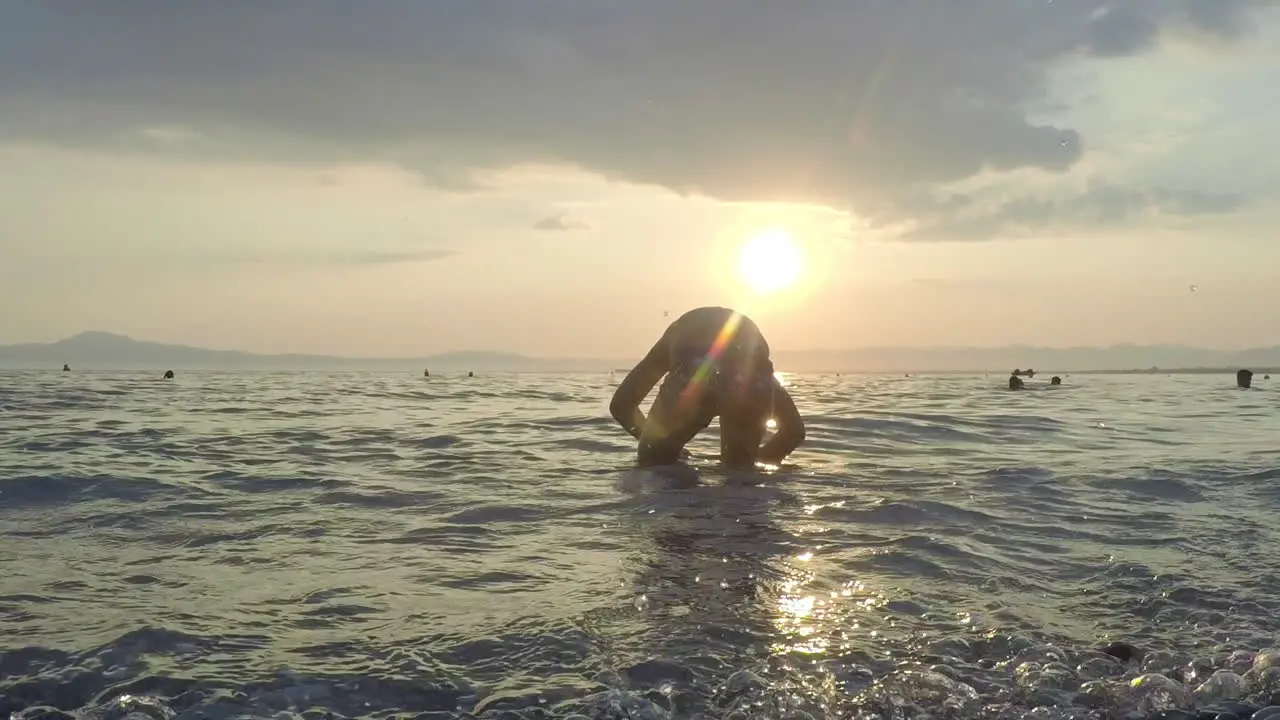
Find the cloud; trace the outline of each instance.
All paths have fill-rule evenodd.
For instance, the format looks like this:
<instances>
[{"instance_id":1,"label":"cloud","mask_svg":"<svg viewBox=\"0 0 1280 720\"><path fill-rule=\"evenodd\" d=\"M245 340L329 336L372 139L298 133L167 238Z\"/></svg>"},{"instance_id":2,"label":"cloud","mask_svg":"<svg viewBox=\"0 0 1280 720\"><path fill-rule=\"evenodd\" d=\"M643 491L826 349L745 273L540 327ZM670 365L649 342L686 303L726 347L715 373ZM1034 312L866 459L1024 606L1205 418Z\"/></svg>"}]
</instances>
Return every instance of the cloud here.
<instances>
[{"instance_id":1,"label":"cloud","mask_svg":"<svg viewBox=\"0 0 1280 720\"><path fill-rule=\"evenodd\" d=\"M360 251L335 253L307 258L325 264L362 265L379 265L417 263L442 259L455 255L454 251L442 249L429 249L416 251Z\"/></svg>"},{"instance_id":2,"label":"cloud","mask_svg":"<svg viewBox=\"0 0 1280 720\"><path fill-rule=\"evenodd\" d=\"M573 164L613 178L730 200L806 201L854 211L872 222L895 223L928 213L945 220L954 206L922 203L930 188L988 171L1032 168L1059 174L1078 164L1089 141L1073 128L1031 119L1026 108L1047 101L1046 73L1056 62L1081 56L1109 58L1146 52L1166 33L1187 30L1225 43L1248 33L1252 9L1276 4L1259 0L1116 0L1104 6L1073 1L808 0L801 4L740 0L626 0L435 3L391 0L354 9L342 0L266 4L244 0L213 3L135 0L108 3L46 0L0 5L0 136L118 147L156 145L155 128L182 128L192 152L270 156L291 160L382 159L416 169L431 182L468 189L471 170L541 162ZM1005 214L1035 216L1034 201L1016 199ZM1154 191L1142 191L1144 199L1116 201L1130 212ZM1160 207L1197 204L1165 197ZM163 132L167 152L183 146ZM1054 217L1076 211L1055 205Z\"/></svg>"},{"instance_id":3,"label":"cloud","mask_svg":"<svg viewBox=\"0 0 1280 720\"><path fill-rule=\"evenodd\" d=\"M207 268L252 265L265 265L300 268L335 267L361 267L419 263L444 259L456 255L455 251L446 249L400 250L346 250L334 248L291 248L267 250L258 250L229 248L220 250L180 248L154 248L146 255L131 255L126 261L132 264L143 264L149 262Z\"/></svg>"},{"instance_id":4,"label":"cloud","mask_svg":"<svg viewBox=\"0 0 1280 720\"><path fill-rule=\"evenodd\" d=\"M243 264L265 264L300 267L351 266L373 266L418 263L443 259L455 255L454 251L445 249L403 250L347 250L319 248L315 249L290 249L270 252L230 251L218 253L198 253L204 260L238 265Z\"/></svg>"},{"instance_id":5,"label":"cloud","mask_svg":"<svg viewBox=\"0 0 1280 720\"><path fill-rule=\"evenodd\" d=\"M1167 189L1162 187L1140 188L1107 183L1096 185L1076 195L1041 197L1032 195L1003 200L992 207L974 209L976 203L969 197L955 196L942 206L946 209L920 221L917 229L906 235L904 239L920 241L981 240L1030 234L1051 226L1065 231L1090 227L1113 226L1141 217L1157 216L1176 220L1234 212L1244 206L1246 198L1240 194Z\"/></svg>"},{"instance_id":6,"label":"cloud","mask_svg":"<svg viewBox=\"0 0 1280 720\"><path fill-rule=\"evenodd\" d=\"M187 128L175 126L156 126L142 129L141 133L150 140L156 143L167 145L174 145L186 143L197 142L202 139L200 134Z\"/></svg>"},{"instance_id":7,"label":"cloud","mask_svg":"<svg viewBox=\"0 0 1280 720\"><path fill-rule=\"evenodd\" d=\"M543 218L532 225L533 229L541 231L556 232L561 232L581 230L589 228L584 222L570 218L564 213L558 213Z\"/></svg>"}]
</instances>

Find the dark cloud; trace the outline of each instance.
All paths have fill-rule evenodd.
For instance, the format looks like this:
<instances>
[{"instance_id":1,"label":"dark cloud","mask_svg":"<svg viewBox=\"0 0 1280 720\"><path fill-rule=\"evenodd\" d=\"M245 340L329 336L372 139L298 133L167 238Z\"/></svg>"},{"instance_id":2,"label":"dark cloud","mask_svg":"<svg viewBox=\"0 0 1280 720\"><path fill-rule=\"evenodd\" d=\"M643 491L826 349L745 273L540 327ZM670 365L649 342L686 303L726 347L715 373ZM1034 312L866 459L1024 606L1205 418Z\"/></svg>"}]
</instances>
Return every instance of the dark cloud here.
<instances>
[{"instance_id":1,"label":"dark cloud","mask_svg":"<svg viewBox=\"0 0 1280 720\"><path fill-rule=\"evenodd\" d=\"M972 211L973 202L967 197L952 198L947 205L948 212L939 212L907 238L924 241L956 241L981 240L1040 232L1048 227L1075 228L1117 225L1144 216L1185 218L1233 212L1244 206L1245 198L1239 194L1176 190L1160 187L1140 188L1109 184L1098 184L1079 194L1066 197L1020 197L1007 200L987 211Z\"/></svg>"},{"instance_id":2,"label":"dark cloud","mask_svg":"<svg viewBox=\"0 0 1280 720\"><path fill-rule=\"evenodd\" d=\"M536 222L532 225L533 229L550 232L561 232L583 230L589 228L586 224L580 221L572 219L563 213L560 213L548 216Z\"/></svg>"},{"instance_id":3,"label":"dark cloud","mask_svg":"<svg viewBox=\"0 0 1280 720\"><path fill-rule=\"evenodd\" d=\"M1068 169L1080 158L1084 141L1074 129L1031 121L1023 109L1044 99L1045 70L1058 60L1082 54L1113 56L1144 52L1173 24L1229 40L1248 29L1250 0L1118 0L1104 4L1079 0L806 0L794 4L753 0L593 0L523 0L519 3L314 0L289 3L177 0L43 0L0 4L0 135L127 147L147 126L186 127L201 133L192 151L265 155L298 159L384 159L417 169L429 180L465 189L470 169L524 162L565 162L618 178L734 200L805 200L853 209L871 220L900 220L930 185L966 178L983 169Z\"/></svg>"},{"instance_id":4,"label":"dark cloud","mask_svg":"<svg viewBox=\"0 0 1280 720\"><path fill-rule=\"evenodd\" d=\"M1226 37L1238 36L1248 30L1248 26L1243 15L1236 4L1219 0L1186 0L1188 19L1191 25L1205 30L1215 35ZM1254 3L1260 6L1275 3Z\"/></svg>"},{"instance_id":5,"label":"dark cloud","mask_svg":"<svg viewBox=\"0 0 1280 720\"><path fill-rule=\"evenodd\" d=\"M1160 29L1158 18L1142 11L1134 4L1120 3L1114 6L1098 6L1091 14L1086 27L1085 45L1091 53L1103 57L1128 55L1152 47L1158 38Z\"/></svg>"}]
</instances>

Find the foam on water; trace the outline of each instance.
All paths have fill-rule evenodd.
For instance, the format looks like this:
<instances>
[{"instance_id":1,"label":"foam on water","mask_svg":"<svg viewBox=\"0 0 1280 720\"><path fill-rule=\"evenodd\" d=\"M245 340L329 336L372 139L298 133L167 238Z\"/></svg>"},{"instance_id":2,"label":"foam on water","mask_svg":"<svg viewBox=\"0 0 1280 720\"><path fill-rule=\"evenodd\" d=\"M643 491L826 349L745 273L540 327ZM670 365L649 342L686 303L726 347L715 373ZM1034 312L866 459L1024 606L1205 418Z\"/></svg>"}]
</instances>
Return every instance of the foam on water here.
<instances>
[{"instance_id":1,"label":"foam on water","mask_svg":"<svg viewBox=\"0 0 1280 720\"><path fill-rule=\"evenodd\" d=\"M793 377L792 390L810 425L806 446L776 472L728 476L714 468L715 433L696 441L691 467L660 472L628 470L634 446L607 418L612 382L605 376L400 377L388 374L191 374L166 382L123 374L6 373L0 379L0 710L18 718L461 717L721 718L888 717L1020 718L1279 717L1280 679L1277 525L1280 485L1277 397L1267 388L1236 392L1229 377L1075 376L1053 393L1002 392L999 377Z\"/></svg>"}]
</instances>

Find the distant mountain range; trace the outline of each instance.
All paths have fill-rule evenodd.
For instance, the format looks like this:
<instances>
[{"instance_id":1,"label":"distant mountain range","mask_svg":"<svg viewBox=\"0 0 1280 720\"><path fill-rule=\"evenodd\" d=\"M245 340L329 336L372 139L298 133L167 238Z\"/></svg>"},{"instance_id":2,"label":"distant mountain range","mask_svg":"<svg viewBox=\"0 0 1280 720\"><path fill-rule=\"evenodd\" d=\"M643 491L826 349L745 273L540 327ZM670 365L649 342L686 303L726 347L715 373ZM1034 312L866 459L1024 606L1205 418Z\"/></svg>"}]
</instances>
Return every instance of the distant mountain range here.
<instances>
[{"instance_id":1,"label":"distant mountain range","mask_svg":"<svg viewBox=\"0 0 1280 720\"><path fill-rule=\"evenodd\" d=\"M0 346L0 367L15 368L54 367L59 370L64 363L75 369L332 369L389 369L502 372L506 371L597 370L608 362L597 360L551 360L501 352L471 351L447 353L418 358L350 358L334 356L302 354L257 354L136 340L119 334L89 331L52 343L35 343Z\"/></svg>"},{"instance_id":2,"label":"distant mountain range","mask_svg":"<svg viewBox=\"0 0 1280 720\"><path fill-rule=\"evenodd\" d=\"M454 352L415 358L356 358L300 354L265 355L135 340L125 336L103 332L85 332L56 342L0 346L0 368L60 368L65 363L83 370L246 369L375 369L496 372L603 372L630 367L636 358L542 358L502 352L478 351ZM1117 371L1140 372L1215 372L1247 367L1256 371L1280 369L1280 346L1234 351L1218 351L1191 347L1122 345L1102 348L1051 348L1019 346L992 348L869 348L845 350L779 351L774 356L778 369L799 372L1007 372L1014 368L1034 368L1043 372L1094 372Z\"/></svg>"}]
</instances>

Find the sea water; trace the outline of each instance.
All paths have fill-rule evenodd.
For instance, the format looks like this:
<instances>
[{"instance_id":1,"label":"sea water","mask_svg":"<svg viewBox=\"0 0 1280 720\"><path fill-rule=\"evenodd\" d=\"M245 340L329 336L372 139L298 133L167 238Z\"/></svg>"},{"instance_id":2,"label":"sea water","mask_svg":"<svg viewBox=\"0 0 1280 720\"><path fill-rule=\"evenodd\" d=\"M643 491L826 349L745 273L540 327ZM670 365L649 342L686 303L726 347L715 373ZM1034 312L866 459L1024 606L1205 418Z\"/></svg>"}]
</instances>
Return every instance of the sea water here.
<instances>
[{"instance_id":1,"label":"sea water","mask_svg":"<svg viewBox=\"0 0 1280 720\"><path fill-rule=\"evenodd\" d=\"M1228 376L1074 375L1058 388L1009 393L1004 376L785 376L807 423L807 442L779 469L743 476L717 470L715 427L693 443L691 467L664 475L631 470L635 445L607 416L612 376L325 373L152 373L0 373L0 712L20 718L458 717L541 718L1143 717L1180 708L1246 713L1280 701L1280 531L1280 394L1265 381L1244 392Z\"/></svg>"}]
</instances>

